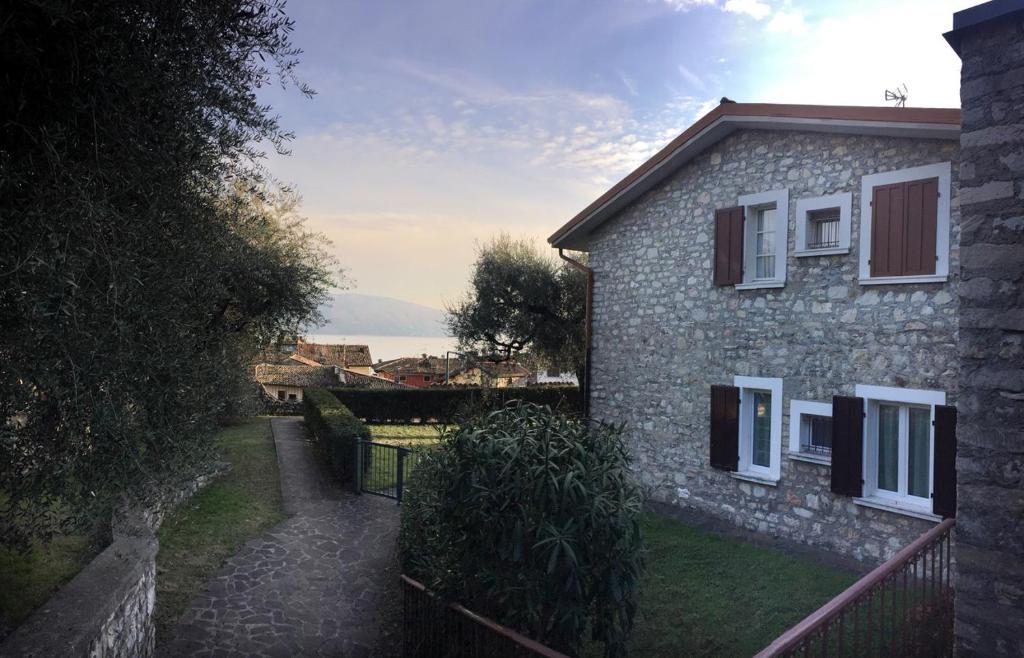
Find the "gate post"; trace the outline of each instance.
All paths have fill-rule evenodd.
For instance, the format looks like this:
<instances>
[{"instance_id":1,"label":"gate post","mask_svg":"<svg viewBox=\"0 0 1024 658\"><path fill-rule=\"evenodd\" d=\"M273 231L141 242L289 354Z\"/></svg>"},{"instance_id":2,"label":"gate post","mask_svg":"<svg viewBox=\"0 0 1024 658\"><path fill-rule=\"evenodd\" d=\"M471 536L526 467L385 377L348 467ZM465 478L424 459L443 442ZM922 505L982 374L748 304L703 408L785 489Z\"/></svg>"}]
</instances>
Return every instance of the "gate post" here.
<instances>
[{"instance_id":1,"label":"gate post","mask_svg":"<svg viewBox=\"0 0 1024 658\"><path fill-rule=\"evenodd\" d=\"M406 452L406 449L402 447L398 447L397 464L396 495L397 503L401 504L403 496L404 474L404 460Z\"/></svg>"},{"instance_id":2,"label":"gate post","mask_svg":"<svg viewBox=\"0 0 1024 658\"><path fill-rule=\"evenodd\" d=\"M362 454L363 450L361 440L357 439L354 442L355 449L353 483L355 494L361 494L363 473L362 464L363 458Z\"/></svg>"}]
</instances>

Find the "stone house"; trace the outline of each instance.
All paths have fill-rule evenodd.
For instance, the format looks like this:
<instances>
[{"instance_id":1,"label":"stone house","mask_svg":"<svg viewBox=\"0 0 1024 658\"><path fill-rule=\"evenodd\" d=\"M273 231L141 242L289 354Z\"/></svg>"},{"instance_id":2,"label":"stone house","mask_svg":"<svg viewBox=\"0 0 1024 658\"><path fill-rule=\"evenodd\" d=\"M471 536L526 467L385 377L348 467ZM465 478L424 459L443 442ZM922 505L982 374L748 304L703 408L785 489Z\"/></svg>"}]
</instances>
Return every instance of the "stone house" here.
<instances>
[{"instance_id":1,"label":"stone house","mask_svg":"<svg viewBox=\"0 0 1024 658\"><path fill-rule=\"evenodd\" d=\"M409 386L420 388L444 384L448 367L454 368L454 364L447 364L444 358L423 354L419 357L403 357L386 361L378 361L373 367L376 374L380 377Z\"/></svg>"},{"instance_id":2,"label":"stone house","mask_svg":"<svg viewBox=\"0 0 1024 658\"><path fill-rule=\"evenodd\" d=\"M496 362L489 361L473 363L452 371L449 378L450 384L461 385L471 385L492 388L518 388L527 386L531 374L529 370L523 366L513 362Z\"/></svg>"},{"instance_id":3,"label":"stone house","mask_svg":"<svg viewBox=\"0 0 1024 658\"><path fill-rule=\"evenodd\" d=\"M588 251L593 278L588 392L591 416L625 425L637 475L654 500L696 509L759 532L817 546L872 563L886 559L955 509L955 410L959 361L957 349L960 220L958 194L960 115L957 109L937 109L743 104L724 101L551 236L554 248Z\"/></svg>"}]
</instances>

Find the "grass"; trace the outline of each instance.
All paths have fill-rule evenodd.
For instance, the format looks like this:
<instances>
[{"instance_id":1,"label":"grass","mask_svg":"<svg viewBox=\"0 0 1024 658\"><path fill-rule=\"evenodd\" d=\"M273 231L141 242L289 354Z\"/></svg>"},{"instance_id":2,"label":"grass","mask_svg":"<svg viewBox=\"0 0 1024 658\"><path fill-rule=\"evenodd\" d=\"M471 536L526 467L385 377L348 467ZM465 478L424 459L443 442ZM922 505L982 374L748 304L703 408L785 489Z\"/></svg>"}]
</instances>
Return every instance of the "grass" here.
<instances>
[{"instance_id":1,"label":"grass","mask_svg":"<svg viewBox=\"0 0 1024 658\"><path fill-rule=\"evenodd\" d=\"M284 519L281 499L277 457L268 417L248 419L221 431L218 440L223 457L233 465L230 471L197 494L165 520L159 532L160 550L157 559L157 602L155 614L158 640L165 639L173 624L210 577L248 540Z\"/></svg>"},{"instance_id":2,"label":"grass","mask_svg":"<svg viewBox=\"0 0 1024 658\"><path fill-rule=\"evenodd\" d=\"M445 426L437 425L407 424L409 425L369 425L372 442L415 449L429 448L440 440L440 432ZM374 445L372 449L371 465L365 476L364 488L375 491L390 490L393 496L397 481L395 461L397 457L394 450ZM406 455L403 465L403 477L407 478L416 464L416 454Z\"/></svg>"},{"instance_id":3,"label":"grass","mask_svg":"<svg viewBox=\"0 0 1024 658\"><path fill-rule=\"evenodd\" d=\"M631 640L630 655L654 658L674 656L752 656L780 634L850 585L858 578L855 574L830 568L808 559L685 525L672 519L646 514L642 520L642 531L648 551L646 572L642 585L640 608Z\"/></svg>"},{"instance_id":4,"label":"grass","mask_svg":"<svg viewBox=\"0 0 1024 658\"><path fill-rule=\"evenodd\" d=\"M102 549L85 535L56 536L49 544L36 544L27 552L23 553L8 549L0 549L0 640L10 633L38 607L51 598L59 588L72 578Z\"/></svg>"},{"instance_id":5,"label":"grass","mask_svg":"<svg viewBox=\"0 0 1024 658\"><path fill-rule=\"evenodd\" d=\"M439 439L440 433L447 426L428 424L380 424L378 425L368 425L371 432L372 441L394 445L401 445L409 447L414 447L436 443Z\"/></svg>"}]
</instances>

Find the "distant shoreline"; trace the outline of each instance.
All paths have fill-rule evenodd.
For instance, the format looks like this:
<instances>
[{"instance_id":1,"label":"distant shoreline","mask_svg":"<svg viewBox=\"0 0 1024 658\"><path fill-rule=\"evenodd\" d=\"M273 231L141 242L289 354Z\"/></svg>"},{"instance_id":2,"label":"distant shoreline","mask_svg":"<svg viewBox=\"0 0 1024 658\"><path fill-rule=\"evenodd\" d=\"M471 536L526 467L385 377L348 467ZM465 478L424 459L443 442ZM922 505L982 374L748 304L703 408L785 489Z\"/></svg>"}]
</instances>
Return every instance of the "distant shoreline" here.
<instances>
[{"instance_id":1,"label":"distant shoreline","mask_svg":"<svg viewBox=\"0 0 1024 658\"><path fill-rule=\"evenodd\" d=\"M369 346L371 356L374 363L381 360L387 360L401 357L420 356L424 354L443 357L446 351L454 351L458 349L456 338L445 336L400 336L311 333L305 338L312 342L328 344L356 344Z\"/></svg>"}]
</instances>

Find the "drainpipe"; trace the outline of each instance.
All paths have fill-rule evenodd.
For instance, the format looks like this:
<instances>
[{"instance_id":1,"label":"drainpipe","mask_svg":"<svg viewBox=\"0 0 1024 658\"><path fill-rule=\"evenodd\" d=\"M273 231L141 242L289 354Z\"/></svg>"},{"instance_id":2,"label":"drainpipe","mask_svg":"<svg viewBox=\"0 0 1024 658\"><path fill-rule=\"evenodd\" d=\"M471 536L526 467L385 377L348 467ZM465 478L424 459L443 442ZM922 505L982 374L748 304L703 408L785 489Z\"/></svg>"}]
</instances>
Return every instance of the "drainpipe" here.
<instances>
[{"instance_id":1,"label":"drainpipe","mask_svg":"<svg viewBox=\"0 0 1024 658\"><path fill-rule=\"evenodd\" d=\"M580 382L583 394L584 417L589 419L590 415L592 338L592 314L594 277L593 270L587 266L565 255L562 248L558 248L558 253L560 258L576 269L584 273L587 277L586 290L585 323L585 358L584 381Z\"/></svg>"}]
</instances>

